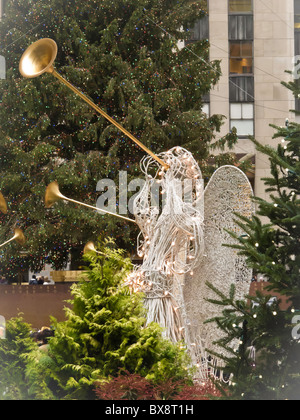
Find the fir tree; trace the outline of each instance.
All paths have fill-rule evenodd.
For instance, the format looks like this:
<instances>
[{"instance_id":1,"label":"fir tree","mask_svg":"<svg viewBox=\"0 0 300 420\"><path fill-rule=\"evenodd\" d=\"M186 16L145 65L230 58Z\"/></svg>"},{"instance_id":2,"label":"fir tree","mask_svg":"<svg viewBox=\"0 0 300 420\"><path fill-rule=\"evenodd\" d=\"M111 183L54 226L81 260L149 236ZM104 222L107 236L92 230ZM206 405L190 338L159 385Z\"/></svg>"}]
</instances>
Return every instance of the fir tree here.
<instances>
[{"instance_id":1,"label":"fir tree","mask_svg":"<svg viewBox=\"0 0 300 420\"><path fill-rule=\"evenodd\" d=\"M101 254L97 255L89 254L86 258L90 266L87 270L85 280L79 285L74 285L72 291L72 309L66 309L67 321L54 324L55 330L55 337L50 339L50 345L49 354L55 366L48 371L47 375L52 378L51 389L56 397L67 399L95 399L95 382L117 376L121 370L134 374L138 374L155 383L163 382L168 378L179 380L183 379L188 382L191 378L188 358L184 350L169 341L162 338L161 328L155 323L145 326L146 319L143 304L143 296L139 294L130 295L129 290L123 283L131 268L131 261L123 256L123 251L111 247L110 241L106 240L103 245L99 247Z\"/></svg>"},{"instance_id":2,"label":"fir tree","mask_svg":"<svg viewBox=\"0 0 300 420\"><path fill-rule=\"evenodd\" d=\"M227 374L232 374L233 385L229 391L232 398L249 399L300 399L300 346L299 342L300 280L299 272L300 264L299 246L300 242L300 165L299 161L300 143L300 124L291 123L283 127L272 126L277 130L273 138L281 138L277 149L267 146L263 146L253 139L257 149L270 158L271 176L263 179L270 197L266 200L259 198L254 199L258 206L257 215L250 220L237 215L236 223L245 231L241 237L229 232L239 243L234 246L240 254L246 257L248 264L268 281L267 291L269 295L258 294L247 301L235 301L233 285L229 297L223 295L211 285L210 286L219 298L213 302L224 307L223 316L212 319L224 331L224 336L217 344L226 349L229 355L225 358ZM285 311L281 310L280 301L271 302L272 291L279 293L282 298L288 297L289 308ZM264 216L269 223L264 224L259 216ZM232 348L235 339L240 344ZM256 354L256 361L252 358L254 350Z\"/></svg>"},{"instance_id":3,"label":"fir tree","mask_svg":"<svg viewBox=\"0 0 300 420\"><path fill-rule=\"evenodd\" d=\"M44 379L45 366L49 367L51 364L51 359L39 350L36 343L31 337L31 329L30 325L24 322L22 318L13 318L6 323L6 338L0 340L0 400L22 400L45 399L52 399L53 395Z\"/></svg>"},{"instance_id":4,"label":"fir tree","mask_svg":"<svg viewBox=\"0 0 300 420\"><path fill-rule=\"evenodd\" d=\"M63 85L49 74L30 80L21 77L18 68L21 55L30 44L40 38L49 37L56 41L59 49L55 66L68 80L84 92L97 104L156 154L177 145L186 147L193 152L206 173L211 171L206 168L215 134L221 127L223 117L215 115L208 118L202 111L202 98L218 80L220 72L219 62L209 63L208 44L206 40L189 45L189 49L179 50L176 40L187 39L194 22L206 14L200 2L181 1L141 0L100 1L88 0L69 1L63 0L12 0L6 4L5 16L0 23L1 52L5 55L7 67L6 80L0 81L1 102L0 111L1 130L0 149L0 190L8 201L9 211L7 216L1 216L2 225L1 238L6 239L15 225L25 229L28 242L25 257L20 256L14 244L6 248L2 257L2 266L6 264L10 273L18 271L20 267L38 270L47 262L57 270L64 266L71 251L75 256L75 262L87 240L96 240L100 231L117 239L119 246L132 250L135 245L136 232L129 223L77 207L72 204L60 203L46 212L43 199L46 185L56 179L64 195L95 206L97 198L96 185L102 178L112 178L118 184L118 172L125 169L128 173L128 182L134 177L141 177L139 162L144 153L105 119L97 114ZM233 132L215 144L221 148L234 143L236 136Z\"/></svg>"}]
</instances>

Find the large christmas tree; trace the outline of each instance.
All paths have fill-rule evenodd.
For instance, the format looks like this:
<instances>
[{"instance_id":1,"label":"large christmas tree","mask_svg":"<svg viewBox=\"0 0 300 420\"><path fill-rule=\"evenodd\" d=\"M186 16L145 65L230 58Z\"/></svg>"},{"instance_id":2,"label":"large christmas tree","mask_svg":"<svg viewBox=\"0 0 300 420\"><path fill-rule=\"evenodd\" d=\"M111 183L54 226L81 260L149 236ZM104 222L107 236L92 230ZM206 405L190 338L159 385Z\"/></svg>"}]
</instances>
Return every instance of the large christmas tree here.
<instances>
[{"instance_id":1,"label":"large christmas tree","mask_svg":"<svg viewBox=\"0 0 300 420\"><path fill-rule=\"evenodd\" d=\"M176 40L187 39L194 22L206 14L201 2L148 0L93 1L36 0L12 0L6 4L5 15L0 24L1 51L5 55L7 67L6 79L0 82L1 101L0 106L1 137L0 142L0 190L8 201L9 213L2 217L1 239L5 240L16 225L24 229L27 238L26 255L22 257L15 244L7 247L2 255L2 268L6 264L8 275L29 267L38 270L47 262L57 269L64 267L70 253L78 256L86 242L97 238L100 232L115 237L119 246L134 250L137 230L130 223L65 203L59 203L52 209L46 211L43 198L46 186L52 181L57 180L64 195L95 206L97 199L96 183L105 177L115 180L118 188L119 170L128 172L128 182L133 178L142 177L138 162L145 153L114 126L98 114L50 74L45 74L35 79L23 79L19 72L19 62L23 52L32 42L45 37L54 39L59 46L55 66L68 80L85 93L98 105L156 154L177 145L185 147L193 152L204 169L211 152L210 147L222 123L222 116L208 116L202 112L203 97L217 81L220 74L219 62L208 63L208 40L192 43L188 49L179 50ZM234 142L235 134L230 134L217 143L222 146Z\"/></svg>"}]
</instances>

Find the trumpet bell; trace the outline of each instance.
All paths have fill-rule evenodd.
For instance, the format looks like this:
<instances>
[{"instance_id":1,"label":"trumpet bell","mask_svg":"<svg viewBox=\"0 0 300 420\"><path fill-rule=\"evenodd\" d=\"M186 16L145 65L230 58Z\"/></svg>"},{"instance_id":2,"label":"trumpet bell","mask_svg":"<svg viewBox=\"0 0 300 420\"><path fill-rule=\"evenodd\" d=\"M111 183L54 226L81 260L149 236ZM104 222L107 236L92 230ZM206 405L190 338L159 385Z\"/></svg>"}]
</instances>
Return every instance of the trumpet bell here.
<instances>
[{"instance_id":1,"label":"trumpet bell","mask_svg":"<svg viewBox=\"0 0 300 420\"><path fill-rule=\"evenodd\" d=\"M89 252L96 252L97 254L97 251L95 247L93 241L92 243L91 241L87 243L84 248L83 253L84 254L88 253Z\"/></svg>"},{"instance_id":2,"label":"trumpet bell","mask_svg":"<svg viewBox=\"0 0 300 420\"><path fill-rule=\"evenodd\" d=\"M7 213L7 205L5 200L1 192L0 193L0 211L5 214Z\"/></svg>"},{"instance_id":3,"label":"trumpet bell","mask_svg":"<svg viewBox=\"0 0 300 420\"><path fill-rule=\"evenodd\" d=\"M18 244L23 245L25 244L26 240L25 236L24 235L22 230L18 228L15 229L15 234L14 238Z\"/></svg>"},{"instance_id":4,"label":"trumpet bell","mask_svg":"<svg viewBox=\"0 0 300 420\"><path fill-rule=\"evenodd\" d=\"M28 47L23 54L20 61L19 66L19 70L22 76L26 78L32 78L37 77L46 72L52 73L54 69L53 64L57 55L58 48L56 42L53 40L48 38L44 38L35 42Z\"/></svg>"},{"instance_id":5,"label":"trumpet bell","mask_svg":"<svg viewBox=\"0 0 300 420\"><path fill-rule=\"evenodd\" d=\"M55 181L54 181L47 186L45 194L45 204L46 208L50 208L51 207L57 202L61 199L65 198L64 197L60 192L58 183Z\"/></svg>"}]
</instances>

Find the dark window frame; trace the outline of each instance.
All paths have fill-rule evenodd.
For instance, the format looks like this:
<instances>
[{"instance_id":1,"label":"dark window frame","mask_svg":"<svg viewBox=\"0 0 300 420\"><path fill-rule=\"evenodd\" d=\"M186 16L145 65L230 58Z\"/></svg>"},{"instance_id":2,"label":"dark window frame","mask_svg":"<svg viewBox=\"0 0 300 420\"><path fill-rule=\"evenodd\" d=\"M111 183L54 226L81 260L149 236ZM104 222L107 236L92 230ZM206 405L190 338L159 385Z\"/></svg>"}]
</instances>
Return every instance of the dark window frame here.
<instances>
[{"instance_id":1,"label":"dark window frame","mask_svg":"<svg viewBox=\"0 0 300 420\"><path fill-rule=\"evenodd\" d=\"M244 15L250 15L252 14L253 16L253 0L251 0L251 11L230 11L230 0L228 0L228 14L231 15L237 15L235 14Z\"/></svg>"},{"instance_id":2,"label":"dark window frame","mask_svg":"<svg viewBox=\"0 0 300 420\"><path fill-rule=\"evenodd\" d=\"M235 40L231 41L230 39L229 44L229 73L230 77L233 76L246 76L244 75L253 76L254 74L254 57L253 50L254 44L253 46L253 41L249 40ZM243 58L246 59L251 59L252 61L252 66L251 64L252 71L247 73L239 73L231 72L231 60L242 60ZM252 50L252 56L231 56L230 51L231 53L231 46L233 43L238 44L246 43L251 44Z\"/></svg>"},{"instance_id":3,"label":"dark window frame","mask_svg":"<svg viewBox=\"0 0 300 420\"><path fill-rule=\"evenodd\" d=\"M253 134L244 135L240 135L237 133L238 138L241 139L249 139L249 136L254 137L255 137L255 106L254 102L230 102L229 112L230 116L229 119L230 129L231 131L231 125L232 121L238 120L239 121L252 121L253 125ZM249 119L245 118L237 119L231 117L231 104L241 104L239 105L248 104L252 104L253 106L253 118Z\"/></svg>"},{"instance_id":4,"label":"dark window frame","mask_svg":"<svg viewBox=\"0 0 300 420\"><path fill-rule=\"evenodd\" d=\"M191 38L185 41L186 46L187 45L195 42L209 40L210 32L209 11L209 0L207 0L207 4L206 8L207 10L207 14L197 21L192 29L190 27L189 32L194 33L198 31L199 37L197 37ZM202 22L204 29L200 27Z\"/></svg>"},{"instance_id":5,"label":"dark window frame","mask_svg":"<svg viewBox=\"0 0 300 420\"><path fill-rule=\"evenodd\" d=\"M255 101L254 96L254 75L229 75L229 103L252 103Z\"/></svg>"},{"instance_id":6,"label":"dark window frame","mask_svg":"<svg viewBox=\"0 0 300 420\"><path fill-rule=\"evenodd\" d=\"M253 18L254 20L253 14L230 14L228 24L228 37L229 41L235 41L239 40L244 41L254 41L254 25Z\"/></svg>"}]
</instances>

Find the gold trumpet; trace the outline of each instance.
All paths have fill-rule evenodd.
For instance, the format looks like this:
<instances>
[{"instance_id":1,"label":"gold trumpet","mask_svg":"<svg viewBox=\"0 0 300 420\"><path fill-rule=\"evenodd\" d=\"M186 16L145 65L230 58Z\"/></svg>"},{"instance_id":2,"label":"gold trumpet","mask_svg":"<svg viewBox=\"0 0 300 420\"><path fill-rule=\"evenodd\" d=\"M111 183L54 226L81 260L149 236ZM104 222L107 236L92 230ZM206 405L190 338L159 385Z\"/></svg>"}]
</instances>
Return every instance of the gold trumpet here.
<instances>
[{"instance_id":1,"label":"gold trumpet","mask_svg":"<svg viewBox=\"0 0 300 420\"><path fill-rule=\"evenodd\" d=\"M87 243L84 248L83 253L84 254L88 253L89 252L93 252L97 253L102 254L101 252L97 251L93 242L91 241Z\"/></svg>"},{"instance_id":2,"label":"gold trumpet","mask_svg":"<svg viewBox=\"0 0 300 420\"><path fill-rule=\"evenodd\" d=\"M1 192L0 193L0 211L5 214L7 213L7 205L5 200Z\"/></svg>"},{"instance_id":3,"label":"gold trumpet","mask_svg":"<svg viewBox=\"0 0 300 420\"><path fill-rule=\"evenodd\" d=\"M57 55L58 48L56 43L54 40L47 38L43 38L30 45L23 54L20 61L19 66L20 73L26 78L33 78L41 75L46 72L50 73L63 83L79 96L95 110L126 135L167 170L170 167L166 163L152 152L129 132L117 122L96 105L84 94L65 79L54 69L53 64Z\"/></svg>"},{"instance_id":4,"label":"gold trumpet","mask_svg":"<svg viewBox=\"0 0 300 420\"><path fill-rule=\"evenodd\" d=\"M14 240L16 240L17 243L21 245L24 245L26 241L25 237L22 230L18 228L17 227L14 231L14 236L9 240L0 245L1 248L10 242Z\"/></svg>"},{"instance_id":5,"label":"gold trumpet","mask_svg":"<svg viewBox=\"0 0 300 420\"><path fill-rule=\"evenodd\" d=\"M71 199L65 196L60 192L58 182L54 181L47 186L45 194L45 204L46 208L50 208L51 207L57 202L60 200L64 200L78 204L97 211L100 212L112 215L131 222L136 223L135 220L110 212L106 210L103 210L98 208L78 201L73 199Z\"/></svg>"}]
</instances>

